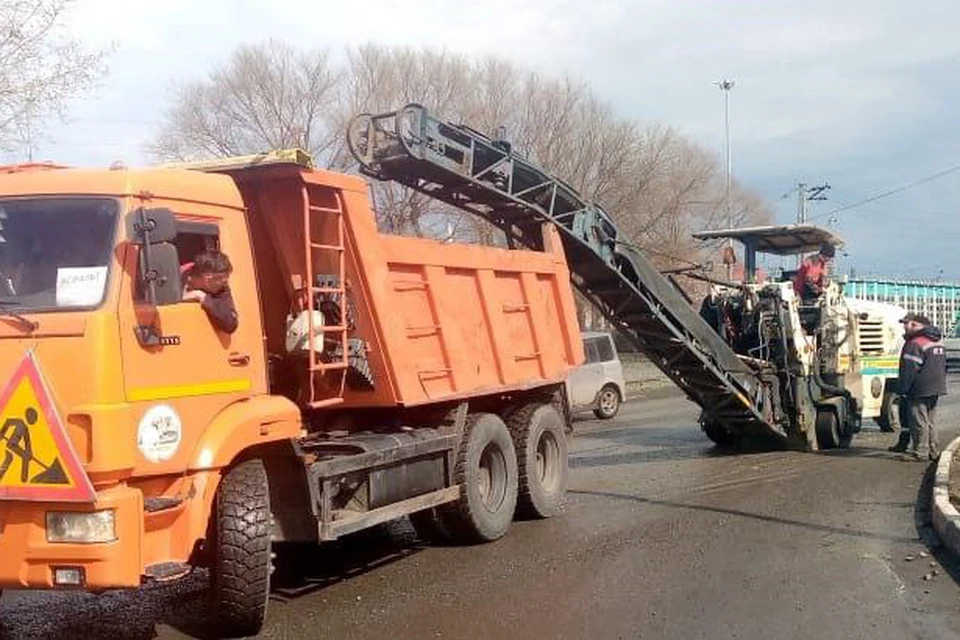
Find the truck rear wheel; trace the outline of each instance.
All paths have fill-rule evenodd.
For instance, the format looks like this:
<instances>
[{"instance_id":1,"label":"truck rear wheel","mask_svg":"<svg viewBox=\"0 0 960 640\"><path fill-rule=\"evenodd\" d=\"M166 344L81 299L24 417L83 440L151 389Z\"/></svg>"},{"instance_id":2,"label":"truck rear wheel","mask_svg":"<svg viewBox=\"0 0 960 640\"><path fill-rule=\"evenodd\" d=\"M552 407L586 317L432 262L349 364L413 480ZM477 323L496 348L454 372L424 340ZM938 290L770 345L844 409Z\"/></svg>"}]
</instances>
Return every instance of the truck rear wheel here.
<instances>
[{"instance_id":1,"label":"truck rear wheel","mask_svg":"<svg viewBox=\"0 0 960 640\"><path fill-rule=\"evenodd\" d=\"M568 449L563 419L559 411L551 404L532 403L521 408L509 416L508 423L517 453L519 476L519 487L517 507L518 515L529 518L546 518L554 516L561 508L566 492L568 469L567 461Z\"/></svg>"},{"instance_id":2,"label":"truck rear wheel","mask_svg":"<svg viewBox=\"0 0 960 640\"><path fill-rule=\"evenodd\" d=\"M441 507L443 523L454 541L466 543L484 542L498 539L505 534L513 518L517 502L518 486L517 456L511 436L504 422L495 414L474 414L468 418L458 453L454 473L455 481L462 487L459 500Z\"/></svg>"},{"instance_id":3,"label":"truck rear wheel","mask_svg":"<svg viewBox=\"0 0 960 640\"><path fill-rule=\"evenodd\" d=\"M249 637L260 633L266 614L271 568L271 518L268 477L262 461L256 459L243 462L228 471L218 488L213 536L214 556L210 574L213 617L219 637Z\"/></svg>"}]
</instances>

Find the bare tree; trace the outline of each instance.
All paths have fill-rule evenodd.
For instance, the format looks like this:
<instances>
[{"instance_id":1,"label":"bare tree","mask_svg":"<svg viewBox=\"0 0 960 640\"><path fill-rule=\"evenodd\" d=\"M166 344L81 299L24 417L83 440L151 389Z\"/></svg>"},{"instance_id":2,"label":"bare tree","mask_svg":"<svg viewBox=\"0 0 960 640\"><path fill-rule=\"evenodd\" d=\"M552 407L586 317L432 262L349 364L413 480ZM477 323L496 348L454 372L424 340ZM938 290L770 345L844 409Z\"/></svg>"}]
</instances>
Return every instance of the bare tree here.
<instances>
[{"instance_id":1,"label":"bare tree","mask_svg":"<svg viewBox=\"0 0 960 640\"><path fill-rule=\"evenodd\" d=\"M348 51L343 67L335 69L325 53L301 53L279 41L239 49L226 65L214 70L206 80L182 86L152 151L163 158L242 154L295 145L311 151L323 165L341 170L356 169L344 143L347 124L356 113L390 111L411 102L423 104L439 117L509 139L520 153L567 181L587 199L602 203L618 224L624 239L644 249L659 267L697 263L714 248L697 246L690 237L691 230L715 227L723 223L724 183L717 158L671 128L658 125L644 126L615 115L609 106L597 99L583 82L568 78L552 79L524 71L508 62L494 58L474 60L446 52L366 45ZM423 235L486 243L502 242L502 235L483 221L398 185L375 183L372 190L381 229L391 233ZM734 184L731 195L737 222L761 220L770 213L763 202Z\"/></svg>"},{"instance_id":2,"label":"bare tree","mask_svg":"<svg viewBox=\"0 0 960 640\"><path fill-rule=\"evenodd\" d=\"M72 0L0 0L0 147L9 150L25 146L29 155L38 138L38 123L51 116L62 117L68 101L93 86L105 71L106 50L89 50L67 32L65 23Z\"/></svg>"},{"instance_id":3,"label":"bare tree","mask_svg":"<svg viewBox=\"0 0 960 640\"><path fill-rule=\"evenodd\" d=\"M337 102L340 76L330 65L327 51L301 52L281 41L270 41L261 45L240 47L226 64L212 71L206 80L183 84L177 88L174 106L167 114L159 135L148 149L158 158L182 160L247 154L284 148L299 147L308 151L321 161L337 153L342 132L332 125Z\"/></svg>"}]
</instances>

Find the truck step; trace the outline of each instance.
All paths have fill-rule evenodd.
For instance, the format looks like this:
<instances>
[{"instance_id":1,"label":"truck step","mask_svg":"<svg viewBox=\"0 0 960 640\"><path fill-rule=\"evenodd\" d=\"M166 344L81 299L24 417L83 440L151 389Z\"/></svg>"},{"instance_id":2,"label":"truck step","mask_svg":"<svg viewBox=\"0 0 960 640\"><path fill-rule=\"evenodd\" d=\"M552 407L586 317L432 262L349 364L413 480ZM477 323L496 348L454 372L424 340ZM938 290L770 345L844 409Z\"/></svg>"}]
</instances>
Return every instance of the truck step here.
<instances>
[{"instance_id":1,"label":"truck step","mask_svg":"<svg viewBox=\"0 0 960 640\"><path fill-rule=\"evenodd\" d=\"M319 243L311 243L311 248L317 250L343 251L344 249L343 245L338 245Z\"/></svg>"},{"instance_id":2,"label":"truck step","mask_svg":"<svg viewBox=\"0 0 960 640\"><path fill-rule=\"evenodd\" d=\"M317 409L336 405L341 404L344 402L343 398L336 397L334 398L329 398L321 400L314 401L309 403L309 408Z\"/></svg>"},{"instance_id":3,"label":"truck step","mask_svg":"<svg viewBox=\"0 0 960 640\"><path fill-rule=\"evenodd\" d=\"M167 582L179 579L191 572L192 566L186 563L174 562L164 562L147 566L145 570L146 577L157 582Z\"/></svg>"},{"instance_id":4,"label":"truck step","mask_svg":"<svg viewBox=\"0 0 960 640\"><path fill-rule=\"evenodd\" d=\"M169 497L153 497L144 499L144 512L152 513L172 509L183 503L183 498Z\"/></svg>"}]
</instances>

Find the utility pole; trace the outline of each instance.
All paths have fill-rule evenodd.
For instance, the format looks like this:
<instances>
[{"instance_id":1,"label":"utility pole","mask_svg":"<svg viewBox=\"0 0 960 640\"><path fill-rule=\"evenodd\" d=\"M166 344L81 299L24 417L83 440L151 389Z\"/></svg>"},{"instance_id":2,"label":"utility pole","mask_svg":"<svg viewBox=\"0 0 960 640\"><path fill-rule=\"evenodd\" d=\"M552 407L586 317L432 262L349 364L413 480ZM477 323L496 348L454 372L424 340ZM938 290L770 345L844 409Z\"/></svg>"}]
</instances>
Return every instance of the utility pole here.
<instances>
[{"instance_id":1,"label":"utility pole","mask_svg":"<svg viewBox=\"0 0 960 640\"><path fill-rule=\"evenodd\" d=\"M797 187L798 200L797 217L797 224L804 224L806 220L806 197L807 185L802 182L798 182Z\"/></svg>"},{"instance_id":2,"label":"utility pole","mask_svg":"<svg viewBox=\"0 0 960 640\"><path fill-rule=\"evenodd\" d=\"M731 185L732 166L729 127L729 92L735 85L734 81L724 79L716 83L723 93L724 97L724 117L725 139L726 173L726 179L724 197L724 204L726 217L728 224L728 229L733 227L733 219L730 195ZM727 261L727 277L728 281L732 280L733 265L732 261ZM733 242L732 238L728 238L727 251L731 257L734 255Z\"/></svg>"},{"instance_id":3,"label":"utility pole","mask_svg":"<svg viewBox=\"0 0 960 640\"><path fill-rule=\"evenodd\" d=\"M823 193L831 188L829 183L812 187L808 187L804 182L798 182L797 187L798 200L797 219L797 224L805 224L807 219L807 210L806 203L809 201L823 201L828 199ZM803 255L798 255L798 268L802 263Z\"/></svg>"}]
</instances>

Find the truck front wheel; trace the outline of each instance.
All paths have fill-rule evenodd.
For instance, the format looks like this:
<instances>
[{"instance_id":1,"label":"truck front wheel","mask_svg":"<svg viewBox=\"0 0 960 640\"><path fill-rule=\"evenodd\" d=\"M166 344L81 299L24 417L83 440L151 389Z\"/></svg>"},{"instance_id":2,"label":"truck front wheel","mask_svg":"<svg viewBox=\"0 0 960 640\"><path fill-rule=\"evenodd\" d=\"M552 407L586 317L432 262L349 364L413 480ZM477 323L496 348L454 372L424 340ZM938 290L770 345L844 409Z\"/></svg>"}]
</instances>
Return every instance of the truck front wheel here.
<instances>
[{"instance_id":1,"label":"truck front wheel","mask_svg":"<svg viewBox=\"0 0 960 640\"><path fill-rule=\"evenodd\" d=\"M214 555L210 574L213 617L218 637L249 637L260 633L266 614L271 568L271 518L268 477L262 461L255 459L242 462L229 470L220 483L216 500L215 520L212 525Z\"/></svg>"},{"instance_id":2,"label":"truck front wheel","mask_svg":"<svg viewBox=\"0 0 960 640\"><path fill-rule=\"evenodd\" d=\"M441 507L444 525L454 541L466 543L493 541L504 535L513 519L518 495L518 471L516 451L508 429L502 420L494 414L474 414L468 418L460 444L455 467L454 480L462 487L459 501Z\"/></svg>"}]
</instances>

